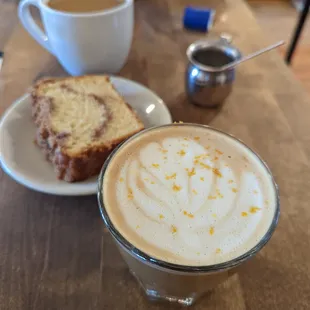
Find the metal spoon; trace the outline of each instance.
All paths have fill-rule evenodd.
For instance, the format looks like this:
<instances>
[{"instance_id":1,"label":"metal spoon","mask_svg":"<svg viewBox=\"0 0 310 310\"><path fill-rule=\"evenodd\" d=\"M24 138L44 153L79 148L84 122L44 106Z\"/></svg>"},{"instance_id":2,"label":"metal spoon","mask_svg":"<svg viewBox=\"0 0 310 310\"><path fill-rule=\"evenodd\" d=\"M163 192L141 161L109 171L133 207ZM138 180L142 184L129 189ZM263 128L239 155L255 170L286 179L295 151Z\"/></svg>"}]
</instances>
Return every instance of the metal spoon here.
<instances>
[{"instance_id":1,"label":"metal spoon","mask_svg":"<svg viewBox=\"0 0 310 310\"><path fill-rule=\"evenodd\" d=\"M241 63L258 56L262 54L278 47L284 44L286 42L282 41L280 41L276 43L260 50L258 51L243 57L240 59L232 62L228 64L218 68L216 68L216 71L222 71L226 70L231 69Z\"/></svg>"}]
</instances>

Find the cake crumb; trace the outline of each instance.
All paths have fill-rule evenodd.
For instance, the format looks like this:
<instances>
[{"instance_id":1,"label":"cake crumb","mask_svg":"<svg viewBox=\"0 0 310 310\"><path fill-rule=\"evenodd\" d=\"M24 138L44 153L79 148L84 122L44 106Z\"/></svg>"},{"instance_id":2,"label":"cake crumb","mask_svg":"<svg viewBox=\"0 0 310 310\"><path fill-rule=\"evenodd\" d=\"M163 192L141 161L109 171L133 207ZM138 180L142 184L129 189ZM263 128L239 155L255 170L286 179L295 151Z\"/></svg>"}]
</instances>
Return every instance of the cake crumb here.
<instances>
[{"instance_id":1,"label":"cake crumb","mask_svg":"<svg viewBox=\"0 0 310 310\"><path fill-rule=\"evenodd\" d=\"M235 194L236 193L238 192L237 188L232 188L232 190Z\"/></svg>"},{"instance_id":2,"label":"cake crumb","mask_svg":"<svg viewBox=\"0 0 310 310\"><path fill-rule=\"evenodd\" d=\"M243 160L246 160L244 161L249 162L248 158L244 156L242 156Z\"/></svg>"},{"instance_id":3,"label":"cake crumb","mask_svg":"<svg viewBox=\"0 0 310 310\"><path fill-rule=\"evenodd\" d=\"M155 163L154 164L153 162L152 167L157 168L159 168L159 164Z\"/></svg>"},{"instance_id":4,"label":"cake crumb","mask_svg":"<svg viewBox=\"0 0 310 310\"><path fill-rule=\"evenodd\" d=\"M221 253L221 249L219 248L216 249L216 254L220 254Z\"/></svg>"},{"instance_id":5,"label":"cake crumb","mask_svg":"<svg viewBox=\"0 0 310 310\"><path fill-rule=\"evenodd\" d=\"M203 181L205 180L204 177L200 177L200 180Z\"/></svg>"},{"instance_id":6,"label":"cake crumb","mask_svg":"<svg viewBox=\"0 0 310 310\"><path fill-rule=\"evenodd\" d=\"M196 196L198 193L194 188L192 191Z\"/></svg>"},{"instance_id":7,"label":"cake crumb","mask_svg":"<svg viewBox=\"0 0 310 310\"><path fill-rule=\"evenodd\" d=\"M219 151L221 150L215 149L215 152L219 154L219 155L223 155L223 152Z\"/></svg>"},{"instance_id":8,"label":"cake crumb","mask_svg":"<svg viewBox=\"0 0 310 310\"><path fill-rule=\"evenodd\" d=\"M159 214L159 218L162 219L164 219L164 215L163 214Z\"/></svg>"},{"instance_id":9,"label":"cake crumb","mask_svg":"<svg viewBox=\"0 0 310 310\"><path fill-rule=\"evenodd\" d=\"M199 141L200 139L200 137L196 136L194 138L195 141Z\"/></svg>"},{"instance_id":10,"label":"cake crumb","mask_svg":"<svg viewBox=\"0 0 310 310\"><path fill-rule=\"evenodd\" d=\"M242 211L241 216L245 217L249 214L247 212L243 212Z\"/></svg>"},{"instance_id":11,"label":"cake crumb","mask_svg":"<svg viewBox=\"0 0 310 310\"><path fill-rule=\"evenodd\" d=\"M125 181L124 180L122 177L118 180L121 182Z\"/></svg>"}]
</instances>

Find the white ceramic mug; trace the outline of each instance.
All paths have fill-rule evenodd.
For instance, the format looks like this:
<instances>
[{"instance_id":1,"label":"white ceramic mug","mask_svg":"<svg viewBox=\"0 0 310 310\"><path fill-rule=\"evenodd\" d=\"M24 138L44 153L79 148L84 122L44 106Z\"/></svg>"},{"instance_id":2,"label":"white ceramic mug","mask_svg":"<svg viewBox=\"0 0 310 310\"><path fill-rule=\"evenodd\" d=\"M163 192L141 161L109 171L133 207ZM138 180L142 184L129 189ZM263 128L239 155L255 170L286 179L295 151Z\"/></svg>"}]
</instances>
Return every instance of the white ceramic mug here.
<instances>
[{"instance_id":1,"label":"white ceramic mug","mask_svg":"<svg viewBox=\"0 0 310 310\"><path fill-rule=\"evenodd\" d=\"M34 38L39 43L57 58L66 71L72 75L79 75L91 73L116 73L122 68L126 61L129 53L132 40L134 23L133 10L133 0L125 0L117 6L107 10L97 12L79 13L70 13L54 10L47 6L48 0L24 0L20 2L18 10L20 20L25 28ZM45 32L37 25L30 12L30 6L36 6L40 11Z\"/></svg>"}]
</instances>

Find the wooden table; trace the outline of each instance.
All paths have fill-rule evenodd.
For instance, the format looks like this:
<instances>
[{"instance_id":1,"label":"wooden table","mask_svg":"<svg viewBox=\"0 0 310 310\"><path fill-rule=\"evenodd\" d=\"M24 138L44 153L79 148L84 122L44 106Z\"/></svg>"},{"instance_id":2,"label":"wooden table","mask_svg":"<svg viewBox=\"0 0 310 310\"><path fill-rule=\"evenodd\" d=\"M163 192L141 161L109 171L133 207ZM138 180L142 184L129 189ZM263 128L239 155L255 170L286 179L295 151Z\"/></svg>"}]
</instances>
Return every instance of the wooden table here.
<instances>
[{"instance_id":1,"label":"wooden table","mask_svg":"<svg viewBox=\"0 0 310 310\"><path fill-rule=\"evenodd\" d=\"M196 305L193 309L253 309L310 309L310 120L310 99L277 54L272 52L238 67L237 81L233 92L221 110L207 110L189 105L184 92L185 49L189 43L202 36L183 31L181 21L182 11L187 2L193 4L206 4L217 9L217 18L213 33L228 32L234 36L234 42L245 54L270 43L266 41L250 11L241 0L188 1L174 0L136 0L136 28L135 37L129 60L121 75L145 84L161 96L172 112L174 119L209 124L238 136L257 151L268 163L274 174L281 193L281 217L279 225L269 244L253 259L247 263L239 274L211 292ZM176 309L164 305L148 304L123 262L109 235L104 229L99 213L95 196L71 198L51 196L31 191L16 183L0 170L0 309L80 310L93 309ZM25 91L37 78L49 75L57 76L65 74L55 59L31 39L18 23L14 1L0 0L0 47L5 53L4 65L0 77L0 113Z\"/></svg>"}]
</instances>

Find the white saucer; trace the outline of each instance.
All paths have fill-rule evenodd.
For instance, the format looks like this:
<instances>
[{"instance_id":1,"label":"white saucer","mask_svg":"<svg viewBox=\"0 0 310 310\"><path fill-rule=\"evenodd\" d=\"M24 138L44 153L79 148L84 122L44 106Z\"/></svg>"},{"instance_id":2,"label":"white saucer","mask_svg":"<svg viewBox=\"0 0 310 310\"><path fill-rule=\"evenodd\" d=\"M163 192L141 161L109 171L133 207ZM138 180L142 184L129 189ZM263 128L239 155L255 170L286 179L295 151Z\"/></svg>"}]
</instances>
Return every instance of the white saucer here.
<instances>
[{"instance_id":1,"label":"white saucer","mask_svg":"<svg viewBox=\"0 0 310 310\"><path fill-rule=\"evenodd\" d=\"M94 194L97 190L97 176L83 182L69 183L57 179L52 166L45 158L38 147L34 144L35 128L31 116L31 101L29 95L24 95L12 104L2 117L0 124L0 162L2 167L5 172L18 182L27 187L41 192L59 195L71 195L73 196ZM163 101L154 93L140 84L123 78L115 77L111 77L112 82L116 88L124 97L127 102L134 108L141 119L144 123L146 128L166 124L172 121L170 113Z\"/></svg>"}]
</instances>

